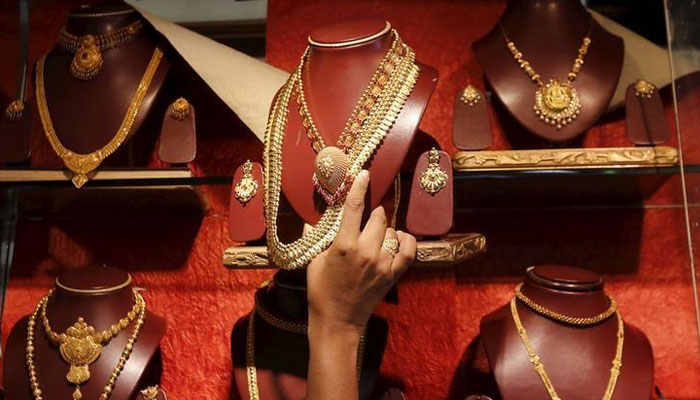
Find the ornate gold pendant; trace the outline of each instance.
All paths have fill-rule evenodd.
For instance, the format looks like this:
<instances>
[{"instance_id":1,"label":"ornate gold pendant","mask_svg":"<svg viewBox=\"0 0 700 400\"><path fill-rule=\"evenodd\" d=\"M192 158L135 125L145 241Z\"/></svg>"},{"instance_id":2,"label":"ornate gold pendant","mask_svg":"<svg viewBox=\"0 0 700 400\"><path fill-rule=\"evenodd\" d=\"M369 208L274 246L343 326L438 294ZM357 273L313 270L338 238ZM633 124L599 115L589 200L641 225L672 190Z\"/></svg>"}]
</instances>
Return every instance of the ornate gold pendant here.
<instances>
[{"instance_id":1,"label":"ornate gold pendant","mask_svg":"<svg viewBox=\"0 0 700 400\"><path fill-rule=\"evenodd\" d=\"M236 185L234 189L235 195L238 200L243 204L245 204L251 200L256 194L259 186L258 182L255 180L252 174L252 162L248 159L243 166L243 173L240 181Z\"/></svg>"},{"instance_id":2,"label":"ornate gold pendant","mask_svg":"<svg viewBox=\"0 0 700 400\"><path fill-rule=\"evenodd\" d=\"M101 51L94 36L90 35L87 35L81 39L81 44L79 48L76 52L70 66L70 72L75 78L83 80L89 80L95 77L99 72L103 64L103 59Z\"/></svg>"},{"instance_id":3,"label":"ornate gold pendant","mask_svg":"<svg viewBox=\"0 0 700 400\"><path fill-rule=\"evenodd\" d=\"M337 147L331 146L327 146L317 153L314 164L315 169L314 178L314 183L318 192L325 198L328 204L334 203L338 199L336 195L341 187L347 181L347 175L350 165L350 159L344 151Z\"/></svg>"},{"instance_id":4,"label":"ornate gold pendant","mask_svg":"<svg viewBox=\"0 0 700 400\"><path fill-rule=\"evenodd\" d=\"M446 172L441 169L439 164L440 158L440 152L434 148L429 151L429 159L427 168L421 173L419 181L421 188L431 195L435 195L447 185L448 176Z\"/></svg>"},{"instance_id":5,"label":"ornate gold pendant","mask_svg":"<svg viewBox=\"0 0 700 400\"><path fill-rule=\"evenodd\" d=\"M95 328L84 322L83 318L78 318L77 322L72 326L66 330L65 337L61 339L61 343L59 348L62 358L71 366L66 377L69 382L76 385L76 389L72 396L74 400L78 400L82 398L80 390L80 385L89 380L90 376L89 365L96 361L101 354L102 346L96 337L96 333Z\"/></svg>"},{"instance_id":6,"label":"ornate gold pendant","mask_svg":"<svg viewBox=\"0 0 700 400\"><path fill-rule=\"evenodd\" d=\"M87 154L78 154L66 149L62 154L58 154L63 160L66 166L73 174L71 179L76 188L81 188L89 179L88 175L98 168L103 160L99 153L99 152Z\"/></svg>"},{"instance_id":7,"label":"ornate gold pendant","mask_svg":"<svg viewBox=\"0 0 700 400\"><path fill-rule=\"evenodd\" d=\"M579 114L581 108L581 104L576 89L571 86L570 82L561 82L555 78L547 83L537 89L536 93L534 109L536 115L545 123L558 129L561 129L573 121Z\"/></svg>"}]
</instances>

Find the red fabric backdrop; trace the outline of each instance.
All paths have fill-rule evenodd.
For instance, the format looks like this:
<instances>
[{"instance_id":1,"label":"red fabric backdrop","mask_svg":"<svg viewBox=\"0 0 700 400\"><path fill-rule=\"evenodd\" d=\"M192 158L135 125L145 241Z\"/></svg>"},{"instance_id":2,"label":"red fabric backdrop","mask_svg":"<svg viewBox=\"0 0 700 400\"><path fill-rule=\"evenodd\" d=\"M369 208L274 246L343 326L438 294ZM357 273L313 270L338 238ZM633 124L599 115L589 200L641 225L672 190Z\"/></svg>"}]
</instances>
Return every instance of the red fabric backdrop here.
<instances>
[{"instance_id":1,"label":"red fabric backdrop","mask_svg":"<svg viewBox=\"0 0 700 400\"><path fill-rule=\"evenodd\" d=\"M477 338L480 317L507 301L526 267L538 263L567 263L605 272L609 291L618 298L624 318L647 333L655 350L656 379L666 395L677 399L700 399L700 368L691 283L678 176L672 178L646 204L626 207L549 209L462 210L456 219L457 230L484 232L490 244L488 254L452 270L412 270L399 286L400 306L382 305L379 312L389 320L390 336L382 370L383 376L403 389L410 399L464 398L474 384L466 380L472 363L470 346ZM150 308L168 319L168 328L162 344L164 365L163 384L173 399L228 399L231 376L230 332L235 321L250 310L255 286L272 273L268 271L230 271L221 266L221 254L229 244L226 215L229 187L205 186L201 189L208 204L204 216L160 214L150 215L120 215L119 210L105 210L100 217L23 219L18 226L16 255L2 324L4 341L10 329L20 317L30 312L61 270L96 264L109 264L130 270L137 284L146 288L145 296ZM269 4L268 57L270 63L288 70L294 66L305 47L305 35L315 26L346 18L379 17L392 21L423 62L438 67L441 79L421 126L450 151L451 113L454 93L469 81L483 89L480 70L472 56L469 44L492 27L503 7L503 1L299 1L271 0ZM236 121L204 138L192 169L198 174L231 173L242 157L254 156L261 148ZM41 0L32 3L32 60L51 46L64 22L66 11L80 1L52 2ZM626 145L623 120L614 120L591 130L585 139L588 146ZM7 61L16 57L16 11L13 4L0 7L0 41ZM0 64L0 86L5 96L13 90L14 68L12 61ZM45 152L37 150L34 165L57 165ZM493 148L508 148L499 133ZM45 146L37 130L35 147Z\"/></svg>"}]
</instances>

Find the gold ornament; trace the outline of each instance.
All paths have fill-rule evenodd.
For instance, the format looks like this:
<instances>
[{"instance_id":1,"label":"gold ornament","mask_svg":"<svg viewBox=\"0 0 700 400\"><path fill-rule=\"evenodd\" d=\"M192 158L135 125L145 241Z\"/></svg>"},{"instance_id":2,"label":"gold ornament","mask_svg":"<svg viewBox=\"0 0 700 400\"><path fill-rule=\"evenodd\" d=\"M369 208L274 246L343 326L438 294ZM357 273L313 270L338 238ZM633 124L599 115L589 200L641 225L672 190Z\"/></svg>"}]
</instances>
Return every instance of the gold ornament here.
<instances>
[{"instance_id":1,"label":"gold ornament","mask_svg":"<svg viewBox=\"0 0 700 400\"><path fill-rule=\"evenodd\" d=\"M398 253L400 249L400 245L397 239L393 238L387 238L389 239L384 239L381 245L381 248L387 252L393 257Z\"/></svg>"},{"instance_id":2,"label":"gold ornament","mask_svg":"<svg viewBox=\"0 0 700 400\"><path fill-rule=\"evenodd\" d=\"M260 400L259 390L257 378L257 368L255 362L255 320L256 316L260 316L267 324L278 329L297 334L307 335L307 324L300 322L293 322L281 317L266 309L262 300L263 290L258 290L255 294L255 305L249 316L246 340L246 371L248 391L250 400ZM360 380L365 349L366 337L366 326L360 337L358 347L356 369L356 375L358 382ZM268 280L261 285L261 288L265 288L269 284Z\"/></svg>"},{"instance_id":3,"label":"gold ornament","mask_svg":"<svg viewBox=\"0 0 700 400\"><path fill-rule=\"evenodd\" d=\"M565 315L549 309L538 304L522 293L522 284L520 284L516 287L515 292L516 298L537 313L546 317L566 324L578 326L589 326L598 324L606 320L614 314L617 310L617 304L615 299L608 295L609 305L607 310L597 315L590 317L573 317Z\"/></svg>"},{"instance_id":4,"label":"gold ornament","mask_svg":"<svg viewBox=\"0 0 700 400\"><path fill-rule=\"evenodd\" d=\"M241 179L234 188L235 195L238 200L243 204L245 204L251 200L256 194L258 189L259 184L254 178L252 174L252 168L253 166L251 161L247 160L244 164Z\"/></svg>"},{"instance_id":5,"label":"gold ornament","mask_svg":"<svg viewBox=\"0 0 700 400\"><path fill-rule=\"evenodd\" d=\"M472 107L477 104L482 98L482 97L478 90L470 84L465 88L463 90L460 98L462 102Z\"/></svg>"},{"instance_id":6,"label":"gold ornament","mask_svg":"<svg viewBox=\"0 0 700 400\"><path fill-rule=\"evenodd\" d=\"M532 344L522 323L518 312L515 298L513 298L510 303L511 314L518 333L528 353L530 362L540 378L549 396L553 400L561 400L555 389L553 384L546 371L545 366L537 354ZM608 383L605 392L603 396L603 400L610 400L613 396L622 365L622 357L624 342L624 323L620 314L616 312L618 326L616 352L613 360Z\"/></svg>"},{"instance_id":7,"label":"gold ornament","mask_svg":"<svg viewBox=\"0 0 700 400\"><path fill-rule=\"evenodd\" d=\"M311 230L292 243L282 243L277 234L277 221L281 192L282 160L282 149L290 100L299 82L306 52L297 68L280 91L273 104L269 117L265 136L264 169L265 211L269 257L271 262L284 269L295 269L303 267L330 245L338 231L343 212L344 189L357 175L379 146L396 120L402 108L416 83L419 73L419 68L415 63L415 53L402 42L399 49L388 57L398 60L390 67L376 72L370 84L372 95L362 96L357 105L373 103L352 145L347 152L350 162L346 176L346 181L337 192L338 199L329 203L320 220ZM355 121L349 121L353 130ZM397 41L398 34L392 31ZM374 100L374 92L378 97Z\"/></svg>"},{"instance_id":8,"label":"gold ornament","mask_svg":"<svg viewBox=\"0 0 700 400\"><path fill-rule=\"evenodd\" d=\"M22 118L25 107L25 103L21 100L17 99L9 103L5 110L5 116L8 120L13 122L17 121Z\"/></svg>"},{"instance_id":9,"label":"gold ornament","mask_svg":"<svg viewBox=\"0 0 700 400\"><path fill-rule=\"evenodd\" d=\"M643 98L651 98L656 89L655 85L648 81L642 79L638 79L635 84L634 89L635 87L635 96Z\"/></svg>"},{"instance_id":10,"label":"gold ornament","mask_svg":"<svg viewBox=\"0 0 700 400\"><path fill-rule=\"evenodd\" d=\"M445 171L441 169L439 164L440 158L440 152L434 148L429 151L428 160L428 164L425 170L420 175L419 181L421 188L431 195L435 195L447 185L448 175Z\"/></svg>"},{"instance_id":11,"label":"gold ornament","mask_svg":"<svg viewBox=\"0 0 700 400\"><path fill-rule=\"evenodd\" d=\"M572 69L568 74L566 83L556 78L552 78L545 84L529 62L525 60L523 54L507 36L505 29L499 20L499 24L509 50L520 67L538 86L535 95L535 102L533 109L536 115L546 124L561 129L575 120L580 113L581 105L577 91L572 85L581 69L591 41L590 34L593 24L592 18L588 34L583 39Z\"/></svg>"},{"instance_id":12,"label":"gold ornament","mask_svg":"<svg viewBox=\"0 0 700 400\"><path fill-rule=\"evenodd\" d=\"M162 393L164 394L164 398L167 399L167 397L163 391L157 386L159 385L153 385L155 386L150 386L140 391L141 397L142 395L143 400L155 400L157 399L159 394Z\"/></svg>"},{"instance_id":13,"label":"gold ornament","mask_svg":"<svg viewBox=\"0 0 700 400\"><path fill-rule=\"evenodd\" d=\"M104 62L102 52L119 46L134 39L142 27L142 21L137 21L129 25L100 35L90 35L78 36L71 34L64 27L59 34L59 47L64 50L74 54L69 70L75 78L83 80L89 80L94 78L99 73Z\"/></svg>"},{"instance_id":14,"label":"gold ornament","mask_svg":"<svg viewBox=\"0 0 700 400\"><path fill-rule=\"evenodd\" d=\"M190 104L184 97L180 97L171 104L170 109L170 116L177 120L183 120L189 115L190 109Z\"/></svg>"},{"instance_id":15,"label":"gold ornament","mask_svg":"<svg viewBox=\"0 0 700 400\"><path fill-rule=\"evenodd\" d=\"M380 62L368 86L362 94L339 136L336 146L327 146L316 126L308 107L304 93L302 73L308 49L302 58L301 66L297 69L296 90L298 109L304 127L313 149L318 153L314 164L315 168L313 179L315 188L324 198L328 204L340 201L344 196L352 181L352 177L347 174L352 155L357 153L358 147L363 144L357 141L363 131L363 125L376 105L383 88L387 83L390 75L396 71L396 67L405 57L401 40L398 36L394 34L394 39L388 52Z\"/></svg>"},{"instance_id":16,"label":"gold ornament","mask_svg":"<svg viewBox=\"0 0 700 400\"><path fill-rule=\"evenodd\" d=\"M37 63L36 72L36 95L39 113L45 134L54 151L63 161L66 166L73 174L72 181L77 188L82 187L89 179L88 175L98 168L102 161L118 149L128 136L153 78L162 58L162 51L155 47L152 57L127 109L126 113L116 134L105 146L91 153L83 154L76 153L66 148L61 142L54 129L47 103L44 82L44 65L46 56L41 57Z\"/></svg>"},{"instance_id":17,"label":"gold ornament","mask_svg":"<svg viewBox=\"0 0 700 400\"><path fill-rule=\"evenodd\" d=\"M55 291L52 290L40 300L28 321L26 353L26 364L28 368L31 389L34 400L43 400L42 393L39 384L34 351L35 330L38 318L42 319L46 335L54 344L58 345L61 356L70 366L66 378L70 383L77 386L72 395L72 400L79 400L83 397L80 386L90 379L89 365L96 361L100 356L103 344L107 343L134 321L134 328L122 352L119 360L111 374L104 388L99 400L108 400L113 390L117 379L129 358L145 320L146 305L142 296L137 291L133 290L135 304L126 316L106 330L98 332L81 318L64 333L58 334L51 329L46 312L48 301Z\"/></svg>"}]
</instances>

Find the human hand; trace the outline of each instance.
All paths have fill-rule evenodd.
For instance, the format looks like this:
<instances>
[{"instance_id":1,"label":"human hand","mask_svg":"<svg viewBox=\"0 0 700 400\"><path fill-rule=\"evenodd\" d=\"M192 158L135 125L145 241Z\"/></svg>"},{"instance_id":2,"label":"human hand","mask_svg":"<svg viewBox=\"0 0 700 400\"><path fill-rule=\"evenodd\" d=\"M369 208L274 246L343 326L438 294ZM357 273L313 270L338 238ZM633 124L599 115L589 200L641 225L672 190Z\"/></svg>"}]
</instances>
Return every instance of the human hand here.
<instances>
[{"instance_id":1,"label":"human hand","mask_svg":"<svg viewBox=\"0 0 700 400\"><path fill-rule=\"evenodd\" d=\"M360 231L365 197L370 179L368 171L363 170L356 178L347 196L341 226L333 244L310 263L307 270L307 280L310 329L346 329L361 332L377 305L414 260L416 252L416 240L412 235L389 228L384 208L380 206L373 210L364 228ZM398 240L398 252L395 254L383 247L383 242L387 240Z\"/></svg>"}]
</instances>

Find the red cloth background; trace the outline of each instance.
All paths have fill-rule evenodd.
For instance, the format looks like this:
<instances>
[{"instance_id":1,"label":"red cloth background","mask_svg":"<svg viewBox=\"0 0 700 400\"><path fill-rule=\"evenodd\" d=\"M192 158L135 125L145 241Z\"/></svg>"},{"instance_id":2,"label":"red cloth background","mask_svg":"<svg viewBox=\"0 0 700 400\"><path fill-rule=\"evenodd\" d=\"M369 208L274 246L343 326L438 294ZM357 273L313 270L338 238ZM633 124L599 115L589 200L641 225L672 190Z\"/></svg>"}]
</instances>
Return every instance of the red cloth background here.
<instances>
[{"instance_id":1,"label":"red cloth background","mask_svg":"<svg viewBox=\"0 0 700 400\"><path fill-rule=\"evenodd\" d=\"M488 254L454 269L410 271L399 287L400 306L381 305L379 313L389 319L390 336L382 370L383 377L401 387L410 399L463 399L478 382L470 382L473 352L469 346L476 340L480 317L507 302L527 266L539 263L565 263L589 268L606 274L609 292L617 297L624 318L648 334L655 351L656 379L666 396L678 399L700 399L700 361L679 177L670 179L653 198L642 205L586 208L461 210L456 219L456 230L483 232L489 240ZM204 216L168 214L131 215L108 209L99 217L22 219L18 227L16 252L2 327L4 339L18 318L30 312L61 270L96 264L107 264L129 269L138 285L146 288L145 296L150 309L168 318L168 329L162 343L164 368L162 385L173 399L228 399L231 379L231 353L229 336L235 321L252 308L254 287L273 273L269 271L230 271L221 266L221 252L231 244L227 234L228 186L202 186L207 205ZM268 57L270 63L288 70L294 66L305 47L305 36L316 26L347 18L374 17L389 19L416 52L420 60L439 69L440 82L420 128L435 136L442 146L450 150L452 99L457 90L469 82L483 89L480 69L471 55L470 44L492 27L503 7L503 1L299 1L271 0L269 4ZM261 148L242 127L233 122L230 128L206 135L192 169L199 174L231 174L242 158L255 155ZM51 46L65 20L66 11L80 2L76 0L57 3L41 0L32 3L32 60ZM17 27L15 4L0 6L0 41L6 62L0 63L0 86L6 98L14 89L14 65ZM586 137L586 146L627 145L623 120L615 119L592 129ZM45 151L35 151L34 165L57 165ZM509 147L497 132L494 148ZM35 135L37 148L46 147L37 131Z\"/></svg>"}]
</instances>

